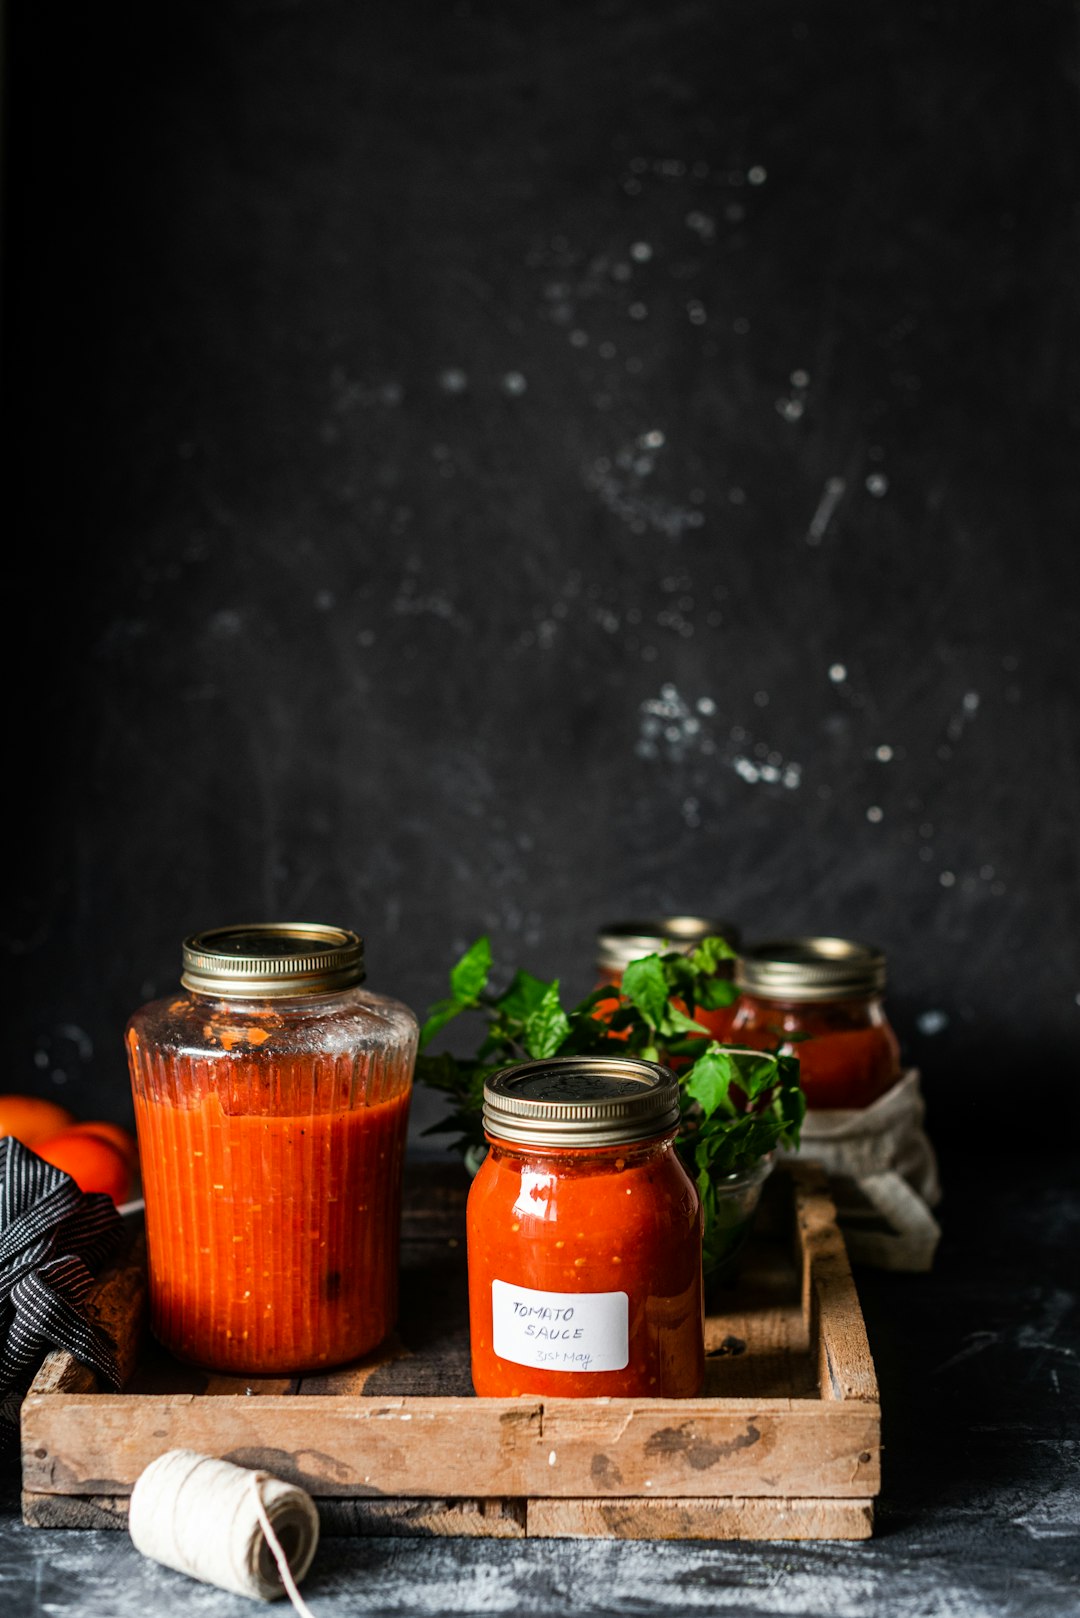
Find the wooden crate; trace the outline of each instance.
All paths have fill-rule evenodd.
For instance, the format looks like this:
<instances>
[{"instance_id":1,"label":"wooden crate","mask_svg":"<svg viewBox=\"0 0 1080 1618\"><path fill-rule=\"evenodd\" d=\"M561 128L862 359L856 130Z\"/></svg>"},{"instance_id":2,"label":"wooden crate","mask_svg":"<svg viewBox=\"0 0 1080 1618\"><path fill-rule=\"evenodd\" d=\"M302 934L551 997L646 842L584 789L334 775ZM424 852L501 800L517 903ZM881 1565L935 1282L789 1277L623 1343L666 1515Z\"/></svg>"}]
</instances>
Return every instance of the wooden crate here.
<instances>
[{"instance_id":1,"label":"wooden crate","mask_svg":"<svg viewBox=\"0 0 1080 1618\"><path fill-rule=\"evenodd\" d=\"M65 1353L50 1354L23 1404L23 1519L33 1527L125 1526L129 1490L145 1465L176 1445L268 1470L302 1485L318 1500L325 1532L403 1535L743 1539L867 1538L879 1484L880 1420L877 1384L855 1289L824 1177L809 1165L773 1174L738 1283L706 1324L708 1368L704 1393L695 1399L478 1399L470 1388L464 1251L464 1178L452 1169L413 1175L404 1215L401 1320L398 1336L361 1362L328 1374L262 1380L213 1376L179 1364L139 1337L145 1298L145 1270L138 1250L96 1287L93 1311L117 1343L126 1387L120 1395L98 1391L94 1376Z\"/></svg>"}]
</instances>

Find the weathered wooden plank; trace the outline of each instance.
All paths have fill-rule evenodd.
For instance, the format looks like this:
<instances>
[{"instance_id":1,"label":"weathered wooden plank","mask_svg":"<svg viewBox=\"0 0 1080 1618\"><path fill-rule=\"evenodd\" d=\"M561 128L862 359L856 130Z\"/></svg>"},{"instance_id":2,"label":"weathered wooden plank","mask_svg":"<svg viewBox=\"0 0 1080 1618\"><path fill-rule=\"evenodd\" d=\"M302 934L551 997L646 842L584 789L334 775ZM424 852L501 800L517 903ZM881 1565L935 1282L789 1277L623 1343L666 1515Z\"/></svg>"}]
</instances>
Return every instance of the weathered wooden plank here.
<instances>
[{"instance_id":1,"label":"weathered wooden plank","mask_svg":"<svg viewBox=\"0 0 1080 1618\"><path fill-rule=\"evenodd\" d=\"M322 1533L332 1536L387 1537L417 1537L524 1538L526 1533L526 1501L509 1499L427 1500L417 1499L324 1499L317 1501Z\"/></svg>"},{"instance_id":2,"label":"weathered wooden plank","mask_svg":"<svg viewBox=\"0 0 1080 1618\"><path fill-rule=\"evenodd\" d=\"M147 1397L92 1395L27 1397L22 1409L23 1485L34 1493L117 1494L128 1492L145 1465L169 1448L183 1447L267 1470L303 1486L316 1495L457 1497L466 1463L471 1491L494 1497L520 1495L516 1480L543 1426L540 1404L524 1400L401 1399L174 1395Z\"/></svg>"},{"instance_id":3,"label":"weathered wooden plank","mask_svg":"<svg viewBox=\"0 0 1080 1618\"><path fill-rule=\"evenodd\" d=\"M351 1365L327 1372L303 1377L296 1390L305 1395L333 1398L356 1396L380 1397L451 1396L474 1398L471 1380L470 1348L467 1324L463 1324L458 1330L441 1335L436 1343L427 1343L415 1350L406 1346L397 1333L369 1356Z\"/></svg>"},{"instance_id":4,"label":"weathered wooden plank","mask_svg":"<svg viewBox=\"0 0 1080 1618\"><path fill-rule=\"evenodd\" d=\"M398 1330L368 1356L344 1368L302 1377L299 1392L328 1398L364 1394L375 1397L432 1395L471 1397L467 1272L463 1247L455 1251L440 1241L408 1241L402 1248L401 1306Z\"/></svg>"},{"instance_id":5,"label":"weathered wooden plank","mask_svg":"<svg viewBox=\"0 0 1080 1618\"><path fill-rule=\"evenodd\" d=\"M437 1239L457 1244L464 1236L466 1204L471 1183L462 1165L456 1163L449 1166L430 1164L411 1166L406 1174L402 1211L402 1241Z\"/></svg>"},{"instance_id":6,"label":"weathered wooden plank","mask_svg":"<svg viewBox=\"0 0 1080 1618\"><path fill-rule=\"evenodd\" d=\"M323 1535L344 1537L603 1538L694 1540L784 1540L867 1539L873 1532L873 1503L868 1500L745 1497L741 1498L619 1499L443 1500L322 1498L317 1503ZM127 1529L128 1496L63 1496L23 1493L23 1521L34 1528Z\"/></svg>"},{"instance_id":7,"label":"weathered wooden plank","mask_svg":"<svg viewBox=\"0 0 1080 1618\"><path fill-rule=\"evenodd\" d=\"M202 1391L206 1396L217 1397L262 1397L275 1395L280 1396L296 1393L299 1388L299 1378L282 1377L276 1378L243 1377L228 1375L207 1374L205 1387Z\"/></svg>"},{"instance_id":8,"label":"weathered wooden plank","mask_svg":"<svg viewBox=\"0 0 1080 1618\"><path fill-rule=\"evenodd\" d=\"M182 1394L224 1396L262 1396L295 1393L299 1386L299 1378L286 1376L255 1377L220 1374L175 1359L148 1335L135 1369L123 1392L128 1399L165 1398Z\"/></svg>"},{"instance_id":9,"label":"weathered wooden plank","mask_svg":"<svg viewBox=\"0 0 1080 1618\"><path fill-rule=\"evenodd\" d=\"M608 1500L547 1498L527 1501L526 1533L529 1538L605 1538L659 1540L776 1540L869 1539L873 1529L873 1503L868 1500L780 1498L682 1499L676 1500L638 1499Z\"/></svg>"},{"instance_id":10,"label":"weathered wooden plank","mask_svg":"<svg viewBox=\"0 0 1080 1618\"><path fill-rule=\"evenodd\" d=\"M836 1222L836 1210L821 1171L810 1164L791 1166L794 1185L796 1234L801 1256L803 1307L808 1330L811 1355L815 1358L821 1399L828 1401L856 1400L877 1402L879 1391L865 1327L843 1239Z\"/></svg>"},{"instance_id":11,"label":"weathered wooden plank","mask_svg":"<svg viewBox=\"0 0 1080 1618\"><path fill-rule=\"evenodd\" d=\"M372 1380L383 1379L394 1372L398 1377L411 1366L416 1357L401 1341L399 1334L395 1333L371 1354L349 1365L328 1372L306 1375L300 1379L296 1391L304 1395L334 1398L364 1396ZM403 1392L394 1382L393 1395L399 1395Z\"/></svg>"},{"instance_id":12,"label":"weathered wooden plank","mask_svg":"<svg viewBox=\"0 0 1080 1618\"><path fill-rule=\"evenodd\" d=\"M716 1399L708 1401L546 1401L543 1416L543 1442L551 1472L550 1482L534 1481L520 1492L541 1496L716 1496L745 1495L870 1496L879 1488L879 1413L876 1406L829 1404L813 1400L752 1402L740 1399Z\"/></svg>"},{"instance_id":13,"label":"weathered wooden plank","mask_svg":"<svg viewBox=\"0 0 1080 1618\"><path fill-rule=\"evenodd\" d=\"M54 1529L64 1528L79 1529L126 1529L128 1522L129 1499L128 1495L68 1495L44 1494L23 1490L21 1498L23 1523L28 1527Z\"/></svg>"},{"instance_id":14,"label":"weathered wooden plank","mask_svg":"<svg viewBox=\"0 0 1080 1618\"><path fill-rule=\"evenodd\" d=\"M801 1273L796 1269L788 1246L777 1241L752 1245L740 1272L737 1286L714 1297L705 1325L706 1375L702 1396L756 1399L772 1397L807 1397L817 1394L816 1371L810 1359L808 1329L801 1302Z\"/></svg>"},{"instance_id":15,"label":"weathered wooden plank","mask_svg":"<svg viewBox=\"0 0 1080 1618\"><path fill-rule=\"evenodd\" d=\"M75 1359L67 1350L55 1349L46 1355L32 1385L32 1391L48 1394L68 1394L91 1393L98 1387L98 1378L92 1370Z\"/></svg>"},{"instance_id":16,"label":"weathered wooden plank","mask_svg":"<svg viewBox=\"0 0 1080 1618\"><path fill-rule=\"evenodd\" d=\"M122 1384L126 1384L133 1372L142 1343L147 1289L144 1235L139 1232L114 1264L97 1279L84 1304L85 1317L104 1331L114 1348ZM39 1394L91 1392L99 1386L95 1374L65 1350L54 1350L46 1356L31 1386L31 1393Z\"/></svg>"},{"instance_id":17,"label":"weathered wooden plank","mask_svg":"<svg viewBox=\"0 0 1080 1618\"><path fill-rule=\"evenodd\" d=\"M525 1536L526 1502L519 1500L430 1500L369 1498L339 1499L324 1497L317 1502L323 1536L521 1538ZM23 1521L29 1527L126 1530L128 1523L129 1495L73 1496L22 1492Z\"/></svg>"},{"instance_id":18,"label":"weathered wooden plank","mask_svg":"<svg viewBox=\"0 0 1080 1618\"><path fill-rule=\"evenodd\" d=\"M710 1400L706 1401L556 1400L369 1399L194 1397L136 1400L119 1395L28 1397L23 1410L23 1484L33 1492L79 1494L126 1493L144 1466L165 1450L178 1445L265 1469L300 1483L315 1495L455 1496L467 1463L471 1493L485 1498L526 1496L799 1494L834 1497L871 1495L878 1489L878 1407L860 1402Z\"/></svg>"}]
</instances>

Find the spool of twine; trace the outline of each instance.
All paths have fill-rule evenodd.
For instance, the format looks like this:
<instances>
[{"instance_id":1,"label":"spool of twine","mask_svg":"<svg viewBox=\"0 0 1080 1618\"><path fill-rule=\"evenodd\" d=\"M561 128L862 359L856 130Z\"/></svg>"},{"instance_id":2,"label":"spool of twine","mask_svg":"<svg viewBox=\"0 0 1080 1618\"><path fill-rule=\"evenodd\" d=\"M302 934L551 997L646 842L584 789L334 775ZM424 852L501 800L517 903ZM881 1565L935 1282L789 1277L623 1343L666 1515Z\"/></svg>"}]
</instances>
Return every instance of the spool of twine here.
<instances>
[{"instance_id":1,"label":"spool of twine","mask_svg":"<svg viewBox=\"0 0 1080 1618\"><path fill-rule=\"evenodd\" d=\"M287 1594L301 1618L313 1618L296 1588L309 1569L318 1543L319 1521L313 1499L302 1489L263 1471L256 1471L177 1448L162 1455L145 1469L135 1483L130 1502L129 1529L133 1542L144 1555L203 1582L256 1599L273 1600Z\"/></svg>"}]
</instances>

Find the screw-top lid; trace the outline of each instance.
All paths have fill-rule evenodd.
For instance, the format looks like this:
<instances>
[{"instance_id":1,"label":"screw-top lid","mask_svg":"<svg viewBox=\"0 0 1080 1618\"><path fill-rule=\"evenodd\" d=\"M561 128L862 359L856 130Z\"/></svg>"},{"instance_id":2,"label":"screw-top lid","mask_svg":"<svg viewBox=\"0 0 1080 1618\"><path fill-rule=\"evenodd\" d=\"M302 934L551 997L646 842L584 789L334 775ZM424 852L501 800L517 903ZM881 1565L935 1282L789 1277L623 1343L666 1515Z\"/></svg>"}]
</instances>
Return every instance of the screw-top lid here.
<instances>
[{"instance_id":1,"label":"screw-top lid","mask_svg":"<svg viewBox=\"0 0 1080 1618\"><path fill-rule=\"evenodd\" d=\"M680 1118L678 1081L669 1069L643 1059L593 1056L540 1059L501 1069L484 1086L484 1125L490 1135L502 1141L545 1147L596 1147L623 1144L653 1138L677 1129Z\"/></svg>"},{"instance_id":2,"label":"screw-top lid","mask_svg":"<svg viewBox=\"0 0 1080 1618\"><path fill-rule=\"evenodd\" d=\"M738 946L739 930L731 921L697 916L658 916L641 920L623 921L606 924L597 933L597 965L600 970L622 972L631 961L652 953L674 953L689 954L708 936L720 936L733 947Z\"/></svg>"},{"instance_id":3,"label":"screw-top lid","mask_svg":"<svg viewBox=\"0 0 1080 1618\"><path fill-rule=\"evenodd\" d=\"M748 993L772 999L801 1002L864 998L882 993L886 982L886 959L882 950L856 941L824 936L808 936L759 944L743 952L736 964L735 979L739 987Z\"/></svg>"},{"instance_id":4,"label":"screw-top lid","mask_svg":"<svg viewBox=\"0 0 1080 1618\"><path fill-rule=\"evenodd\" d=\"M181 983L194 992L226 998L281 998L339 991L364 981L364 948L362 938L348 929L309 923L259 923L205 930L184 941Z\"/></svg>"}]
</instances>

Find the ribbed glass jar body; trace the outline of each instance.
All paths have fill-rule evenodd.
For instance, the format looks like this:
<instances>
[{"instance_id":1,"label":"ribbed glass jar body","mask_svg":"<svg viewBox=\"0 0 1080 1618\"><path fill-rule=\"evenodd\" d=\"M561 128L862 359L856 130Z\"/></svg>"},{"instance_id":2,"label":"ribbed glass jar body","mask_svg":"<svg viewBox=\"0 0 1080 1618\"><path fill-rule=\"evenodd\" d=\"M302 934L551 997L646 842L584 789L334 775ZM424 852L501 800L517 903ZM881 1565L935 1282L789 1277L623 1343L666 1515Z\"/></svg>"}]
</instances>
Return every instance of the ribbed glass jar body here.
<instances>
[{"instance_id":1,"label":"ribbed glass jar body","mask_svg":"<svg viewBox=\"0 0 1080 1618\"><path fill-rule=\"evenodd\" d=\"M213 998L188 991L144 1006L128 1023L127 1040L146 1203L152 1329L161 1342L179 1357L217 1370L249 1374L288 1373L342 1363L377 1345L396 1318L401 1180L418 1024L406 1006L356 987L339 992L260 1000Z\"/></svg>"},{"instance_id":2,"label":"ribbed glass jar body","mask_svg":"<svg viewBox=\"0 0 1080 1618\"><path fill-rule=\"evenodd\" d=\"M886 1015L880 996L810 1001L787 1001L750 994L744 990L737 1004L730 1039L732 1044L762 1050L782 1049L799 1057L801 1083L810 1109L859 1109L868 1106L893 1086L900 1074L899 1043Z\"/></svg>"},{"instance_id":3,"label":"ribbed glass jar body","mask_svg":"<svg viewBox=\"0 0 1080 1618\"><path fill-rule=\"evenodd\" d=\"M691 1397L699 1391L704 1373L702 1278L702 1215L697 1190L677 1157L671 1133L653 1141L586 1149L544 1148L511 1144L489 1136L490 1150L471 1187L467 1213L473 1387L479 1395L626 1396ZM583 1363L596 1348L604 1369Z\"/></svg>"}]
</instances>

